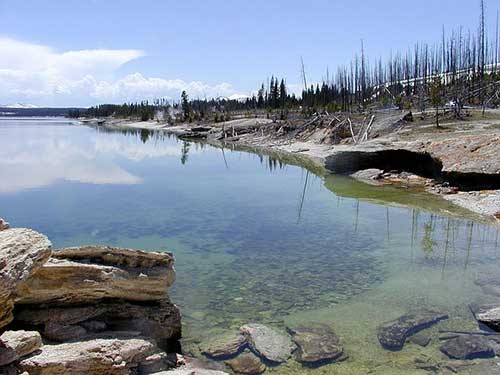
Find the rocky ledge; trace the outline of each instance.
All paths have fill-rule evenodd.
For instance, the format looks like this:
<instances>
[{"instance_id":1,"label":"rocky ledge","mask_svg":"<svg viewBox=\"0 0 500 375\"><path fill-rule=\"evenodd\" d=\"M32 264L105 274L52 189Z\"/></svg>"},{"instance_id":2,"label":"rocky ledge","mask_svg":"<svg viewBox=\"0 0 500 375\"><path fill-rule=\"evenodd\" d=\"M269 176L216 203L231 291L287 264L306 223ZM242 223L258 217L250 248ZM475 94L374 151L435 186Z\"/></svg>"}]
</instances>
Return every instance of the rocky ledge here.
<instances>
[{"instance_id":1,"label":"rocky ledge","mask_svg":"<svg viewBox=\"0 0 500 375\"><path fill-rule=\"evenodd\" d=\"M146 374L166 370L177 365L180 358L175 354L181 334L181 318L179 310L169 299L168 289L175 280L174 257L170 252L149 252L105 246L86 246L52 251L50 242L47 237L30 229L18 228L10 229L2 219L0 234L0 373L61 374L91 373L112 374Z\"/></svg>"}]
</instances>

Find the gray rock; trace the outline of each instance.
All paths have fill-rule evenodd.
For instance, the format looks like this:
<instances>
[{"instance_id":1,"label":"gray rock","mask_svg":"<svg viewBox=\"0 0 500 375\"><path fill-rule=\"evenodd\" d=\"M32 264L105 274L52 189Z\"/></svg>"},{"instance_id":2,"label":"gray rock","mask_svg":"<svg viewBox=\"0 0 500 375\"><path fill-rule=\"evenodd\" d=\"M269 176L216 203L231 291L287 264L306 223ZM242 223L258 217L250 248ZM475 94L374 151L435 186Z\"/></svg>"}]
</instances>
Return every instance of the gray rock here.
<instances>
[{"instance_id":1,"label":"gray rock","mask_svg":"<svg viewBox=\"0 0 500 375\"><path fill-rule=\"evenodd\" d=\"M219 359L223 359L228 358L234 356L243 350L247 343L245 336L238 332L233 332L217 336L204 345L204 348L202 348L202 354L203 354L210 358Z\"/></svg>"},{"instance_id":2,"label":"gray rock","mask_svg":"<svg viewBox=\"0 0 500 375\"><path fill-rule=\"evenodd\" d=\"M0 328L10 323L13 319L12 312L15 300L13 294L18 283L25 281L47 261L51 253L51 243L47 237L33 230L22 228L15 228L0 231L0 273Z\"/></svg>"},{"instance_id":3,"label":"gray rock","mask_svg":"<svg viewBox=\"0 0 500 375\"><path fill-rule=\"evenodd\" d=\"M500 276L498 275L484 275L475 280L476 284L481 287L482 291L486 294L488 294L496 297L500 297Z\"/></svg>"},{"instance_id":4,"label":"gray rock","mask_svg":"<svg viewBox=\"0 0 500 375\"><path fill-rule=\"evenodd\" d=\"M300 362L311 364L315 364L332 361L345 358L343 348L338 337L328 325L322 324L309 324L295 327L288 329L292 336L293 341L295 342L298 348L296 352L296 359Z\"/></svg>"},{"instance_id":5,"label":"gray rock","mask_svg":"<svg viewBox=\"0 0 500 375\"><path fill-rule=\"evenodd\" d=\"M448 315L431 311L423 311L425 312L413 313L404 315L397 319L384 324L378 328L377 336L380 343L385 349L395 351L403 349L406 338L418 332L435 324L441 320L449 318Z\"/></svg>"},{"instance_id":6,"label":"gray rock","mask_svg":"<svg viewBox=\"0 0 500 375\"><path fill-rule=\"evenodd\" d=\"M226 361L226 363L234 372L238 374L251 375L259 374L263 373L266 369L266 367L261 361L258 357L249 350L245 350L243 353L239 354L236 358Z\"/></svg>"},{"instance_id":7,"label":"gray rock","mask_svg":"<svg viewBox=\"0 0 500 375\"><path fill-rule=\"evenodd\" d=\"M255 353L272 362L280 363L285 362L289 359L294 348L294 346L290 338L287 334L276 331L276 330L260 324L248 324L241 327L240 330L246 337L250 347Z\"/></svg>"},{"instance_id":8,"label":"gray rock","mask_svg":"<svg viewBox=\"0 0 500 375\"><path fill-rule=\"evenodd\" d=\"M425 347L429 344L431 340L431 336L422 334L419 334L411 336L406 340L409 342L420 346Z\"/></svg>"},{"instance_id":9,"label":"gray rock","mask_svg":"<svg viewBox=\"0 0 500 375\"><path fill-rule=\"evenodd\" d=\"M38 350L42 345L42 340L40 334L35 331L28 331L20 330L18 331L5 331L0 337L0 366L4 366Z\"/></svg>"},{"instance_id":10,"label":"gray rock","mask_svg":"<svg viewBox=\"0 0 500 375\"><path fill-rule=\"evenodd\" d=\"M473 335L461 335L461 336L448 340L440 347L440 350L450 358L457 359L468 360L478 358L488 358L496 356L494 350L489 341L484 337Z\"/></svg>"},{"instance_id":11,"label":"gray rock","mask_svg":"<svg viewBox=\"0 0 500 375\"><path fill-rule=\"evenodd\" d=\"M104 331L107 329L107 325L104 322L96 320L91 320L83 322L80 325L88 331L94 333Z\"/></svg>"},{"instance_id":12,"label":"gray rock","mask_svg":"<svg viewBox=\"0 0 500 375\"><path fill-rule=\"evenodd\" d=\"M475 319L479 322L496 331L500 331L500 305L487 305L479 306L470 304L470 308L474 315Z\"/></svg>"}]
</instances>

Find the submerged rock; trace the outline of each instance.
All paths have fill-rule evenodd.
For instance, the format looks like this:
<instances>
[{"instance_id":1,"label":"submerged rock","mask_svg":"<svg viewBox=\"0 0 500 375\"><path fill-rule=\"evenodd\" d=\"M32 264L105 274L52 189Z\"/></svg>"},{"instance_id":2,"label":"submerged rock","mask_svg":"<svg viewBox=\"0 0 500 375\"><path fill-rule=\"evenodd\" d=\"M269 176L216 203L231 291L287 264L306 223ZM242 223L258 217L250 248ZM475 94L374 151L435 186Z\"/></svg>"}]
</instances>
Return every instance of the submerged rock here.
<instances>
[{"instance_id":1,"label":"submerged rock","mask_svg":"<svg viewBox=\"0 0 500 375\"><path fill-rule=\"evenodd\" d=\"M12 312L15 300L13 294L18 283L25 281L47 261L51 253L51 243L46 236L30 229L20 228L0 230L0 328L10 323L13 319Z\"/></svg>"},{"instance_id":2,"label":"submerged rock","mask_svg":"<svg viewBox=\"0 0 500 375\"><path fill-rule=\"evenodd\" d=\"M360 170L356 172L351 174L351 177L361 181L374 184L374 181L381 179L384 172L383 170L374 168L370 168L372 169L368 169Z\"/></svg>"},{"instance_id":3,"label":"submerged rock","mask_svg":"<svg viewBox=\"0 0 500 375\"><path fill-rule=\"evenodd\" d=\"M494 357L495 353L493 348L489 341L485 337L474 335L463 335L446 341L440 348L441 351L449 357L455 359L464 359L487 358Z\"/></svg>"},{"instance_id":4,"label":"submerged rock","mask_svg":"<svg viewBox=\"0 0 500 375\"><path fill-rule=\"evenodd\" d=\"M412 336L407 339L408 342L424 347L425 347L429 344L431 340L431 336L422 334L418 334Z\"/></svg>"},{"instance_id":5,"label":"submerged rock","mask_svg":"<svg viewBox=\"0 0 500 375\"><path fill-rule=\"evenodd\" d=\"M293 340L296 344L298 348L296 355L296 359L300 362L311 364L317 364L323 362L327 362L345 358L343 349L339 339L328 325L322 324L310 324L305 326L303 325L291 328L288 328Z\"/></svg>"},{"instance_id":6,"label":"submerged rock","mask_svg":"<svg viewBox=\"0 0 500 375\"><path fill-rule=\"evenodd\" d=\"M213 338L210 342L206 343L204 348L202 348L202 353L208 357L216 359L223 359L228 358L234 356L240 352L247 345L247 341L245 337L239 332L231 332L233 333L224 334Z\"/></svg>"},{"instance_id":7,"label":"submerged rock","mask_svg":"<svg viewBox=\"0 0 500 375\"><path fill-rule=\"evenodd\" d=\"M167 289L175 281L175 272L173 267L174 259L171 253L149 252L104 246L86 246L82 247L62 249L54 252L50 260L32 277L17 286L16 303L23 304L47 304L70 305L99 302L103 300L116 299L142 302L160 300L167 297Z\"/></svg>"},{"instance_id":8,"label":"submerged rock","mask_svg":"<svg viewBox=\"0 0 500 375\"><path fill-rule=\"evenodd\" d=\"M486 305L482 306L470 305L471 310L473 313L475 318L478 322L483 324L492 329L500 332L500 305Z\"/></svg>"},{"instance_id":9,"label":"submerged rock","mask_svg":"<svg viewBox=\"0 0 500 375\"><path fill-rule=\"evenodd\" d=\"M388 322L379 327L377 335L380 343L385 349L394 351L401 350L408 336L411 336L419 331L429 327L443 319L447 319L449 315L430 311L424 311L426 312L413 313L404 315L393 321Z\"/></svg>"},{"instance_id":10,"label":"submerged rock","mask_svg":"<svg viewBox=\"0 0 500 375\"><path fill-rule=\"evenodd\" d=\"M40 334L35 331L28 331L20 330L18 331L5 331L0 337L0 366L4 366L38 350L42 345L42 340Z\"/></svg>"},{"instance_id":11,"label":"submerged rock","mask_svg":"<svg viewBox=\"0 0 500 375\"><path fill-rule=\"evenodd\" d=\"M216 370L192 367L193 366L184 366L179 368L167 371L163 371L152 374L153 375L229 375L227 372Z\"/></svg>"},{"instance_id":12,"label":"submerged rock","mask_svg":"<svg viewBox=\"0 0 500 375\"><path fill-rule=\"evenodd\" d=\"M480 286L482 290L485 294L488 294L496 297L500 297L500 275L485 275L480 277L475 281L476 285Z\"/></svg>"},{"instance_id":13,"label":"submerged rock","mask_svg":"<svg viewBox=\"0 0 500 375\"><path fill-rule=\"evenodd\" d=\"M31 375L85 374L115 374L119 375L124 374L130 374L132 369L136 368L151 354L155 347L154 344L146 340L133 338L134 339L98 339L87 341L54 345L46 345L42 347L40 353L23 360L19 362L19 367L22 371L26 371Z\"/></svg>"},{"instance_id":14,"label":"submerged rock","mask_svg":"<svg viewBox=\"0 0 500 375\"><path fill-rule=\"evenodd\" d=\"M248 324L241 327L240 329L247 339L249 345L253 351L269 361L279 363L286 362L291 356L294 346L290 338L287 334L279 332L266 326L259 324Z\"/></svg>"},{"instance_id":15,"label":"submerged rock","mask_svg":"<svg viewBox=\"0 0 500 375\"><path fill-rule=\"evenodd\" d=\"M226 363L235 373L240 374L250 375L259 374L263 373L266 369L266 367L261 361L258 357L249 350L245 350L245 351L236 357L230 360L226 361Z\"/></svg>"}]
</instances>

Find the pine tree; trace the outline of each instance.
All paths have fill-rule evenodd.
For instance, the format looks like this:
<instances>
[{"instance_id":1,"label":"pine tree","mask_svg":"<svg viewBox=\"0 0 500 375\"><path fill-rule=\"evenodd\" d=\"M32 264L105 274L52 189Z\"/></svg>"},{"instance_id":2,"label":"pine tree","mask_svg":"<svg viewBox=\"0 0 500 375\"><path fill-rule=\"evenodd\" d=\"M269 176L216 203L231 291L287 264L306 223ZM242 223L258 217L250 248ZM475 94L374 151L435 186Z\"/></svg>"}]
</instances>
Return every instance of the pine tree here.
<instances>
[{"instance_id":1,"label":"pine tree","mask_svg":"<svg viewBox=\"0 0 500 375\"><path fill-rule=\"evenodd\" d=\"M181 94L181 106L183 114L183 118L185 122L186 121L190 119L190 114L191 110L188 96L185 90L183 90Z\"/></svg>"},{"instance_id":2,"label":"pine tree","mask_svg":"<svg viewBox=\"0 0 500 375\"><path fill-rule=\"evenodd\" d=\"M286 86L285 83L284 79L282 79L280 85L279 93L280 103L281 108L284 109L287 98Z\"/></svg>"}]
</instances>

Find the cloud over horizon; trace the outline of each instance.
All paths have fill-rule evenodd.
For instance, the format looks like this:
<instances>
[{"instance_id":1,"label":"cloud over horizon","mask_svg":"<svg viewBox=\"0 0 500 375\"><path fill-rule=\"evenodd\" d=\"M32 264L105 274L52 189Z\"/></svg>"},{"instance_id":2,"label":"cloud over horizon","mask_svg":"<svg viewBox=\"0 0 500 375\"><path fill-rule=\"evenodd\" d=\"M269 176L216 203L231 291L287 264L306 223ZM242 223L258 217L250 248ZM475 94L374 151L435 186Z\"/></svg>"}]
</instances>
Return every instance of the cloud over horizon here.
<instances>
[{"instance_id":1,"label":"cloud over horizon","mask_svg":"<svg viewBox=\"0 0 500 375\"><path fill-rule=\"evenodd\" d=\"M213 85L198 81L187 82L180 79L167 79L155 77L146 77L140 71L117 78L117 70L126 63L144 56L144 51L132 49L122 50L95 49L58 52L48 46L30 43L0 36L0 104L7 104L18 102L34 104L40 106L87 106L100 103L118 103L158 98L162 97L177 99L183 89L192 97L201 97L241 95L229 83L223 82Z\"/></svg>"}]
</instances>

